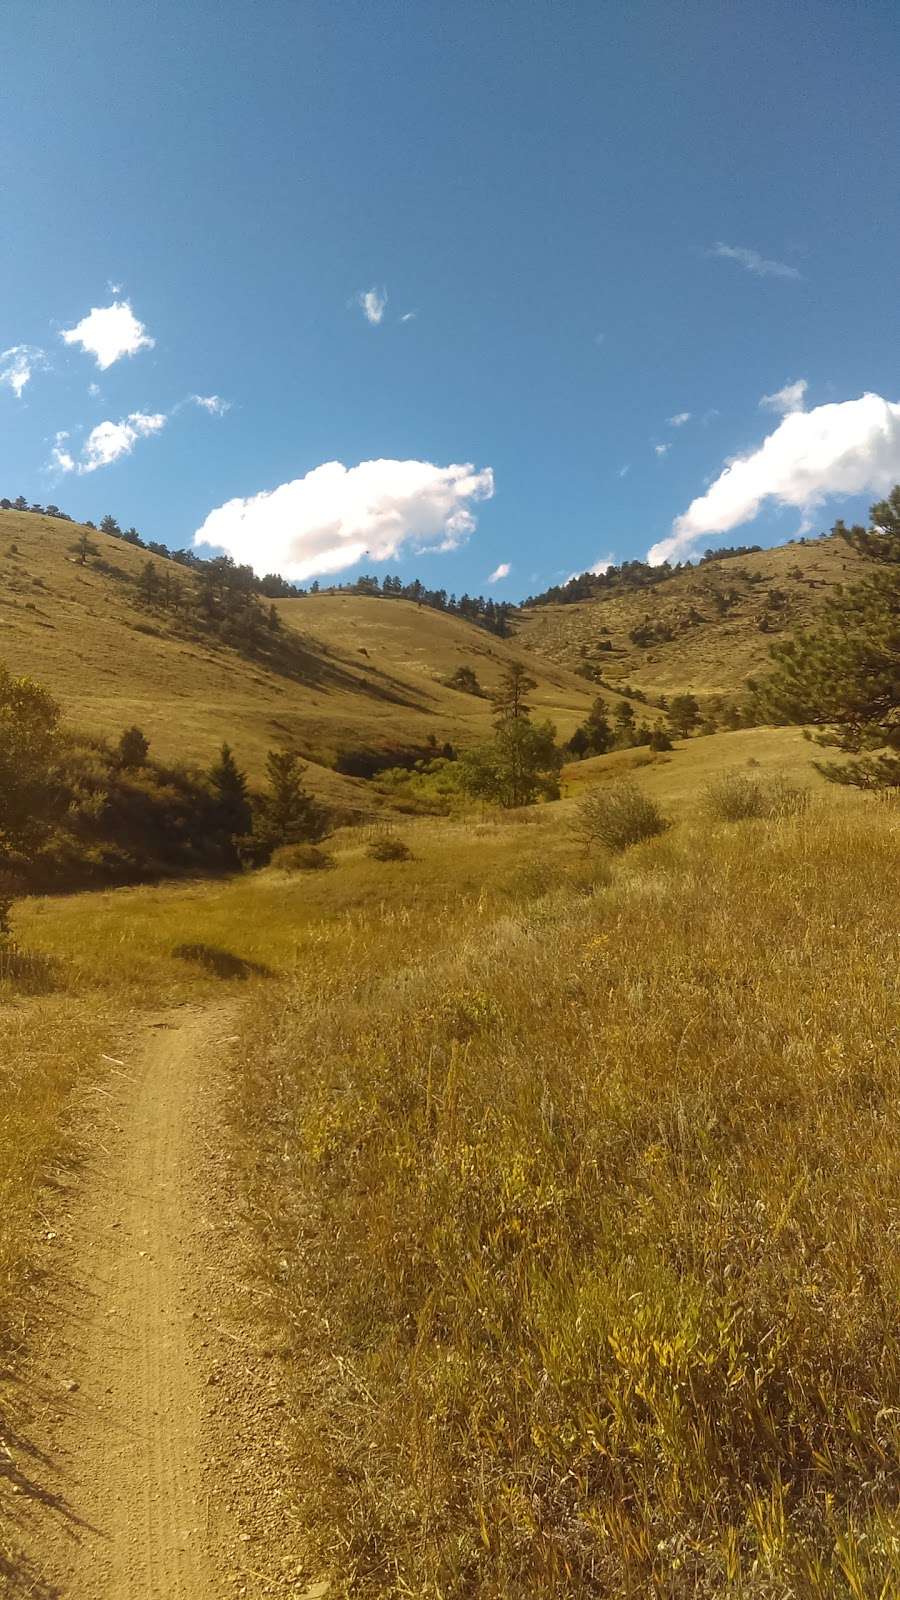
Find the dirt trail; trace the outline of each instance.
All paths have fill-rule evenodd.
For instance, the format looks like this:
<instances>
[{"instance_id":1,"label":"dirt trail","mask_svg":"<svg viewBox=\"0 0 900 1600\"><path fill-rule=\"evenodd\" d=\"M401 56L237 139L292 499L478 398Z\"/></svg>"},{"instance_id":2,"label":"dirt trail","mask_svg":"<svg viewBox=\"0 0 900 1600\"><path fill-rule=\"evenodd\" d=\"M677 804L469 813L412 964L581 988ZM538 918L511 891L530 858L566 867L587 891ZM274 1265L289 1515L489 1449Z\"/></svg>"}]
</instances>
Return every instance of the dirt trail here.
<instances>
[{"instance_id":1,"label":"dirt trail","mask_svg":"<svg viewBox=\"0 0 900 1600\"><path fill-rule=\"evenodd\" d=\"M221 1006L187 1009L150 1018L132 1054L113 1068L95 1138L95 1149L79 1181L50 1285L52 1327L36 1380L42 1399L32 1432L21 1539L27 1553L19 1593L74 1600L220 1600L223 1593L274 1593L267 1584L246 1589L239 1522L229 1484L217 1482L217 1470L244 1472L246 1463L227 1462L222 1417L210 1429L210 1411L229 1411L229 1383L221 1390L223 1359L212 1324L229 1289L215 1253L215 1239L230 1228L226 1196L210 1197L210 1073L226 1051L235 1011Z\"/></svg>"}]
</instances>

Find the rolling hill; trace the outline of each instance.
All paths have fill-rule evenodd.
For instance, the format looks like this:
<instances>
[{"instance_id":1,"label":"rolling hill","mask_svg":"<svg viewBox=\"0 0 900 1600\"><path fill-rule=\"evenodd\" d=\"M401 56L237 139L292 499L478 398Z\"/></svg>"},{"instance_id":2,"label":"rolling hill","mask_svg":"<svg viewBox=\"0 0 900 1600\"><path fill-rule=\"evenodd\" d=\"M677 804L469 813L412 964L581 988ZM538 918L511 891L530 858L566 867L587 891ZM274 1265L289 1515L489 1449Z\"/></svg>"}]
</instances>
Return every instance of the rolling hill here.
<instances>
[{"instance_id":1,"label":"rolling hill","mask_svg":"<svg viewBox=\"0 0 900 1600\"><path fill-rule=\"evenodd\" d=\"M523 608L516 617L516 642L536 654L574 670L592 668L601 674L606 685L628 684L651 696L689 690L700 695L739 693L748 676L765 669L772 640L808 624L837 585L854 583L871 570L871 564L841 538L833 535L820 539L804 539L744 556L713 558L651 587L568 604L551 604Z\"/></svg>"},{"instance_id":2,"label":"rolling hill","mask_svg":"<svg viewBox=\"0 0 900 1600\"><path fill-rule=\"evenodd\" d=\"M401 599L386 600L363 595L328 594L278 601L279 630L274 636L264 629L259 649L238 648L192 615L174 614L143 604L139 583L149 562L161 582L174 571L183 586L197 581L190 572L112 536L88 529L89 549L82 563L77 549L82 527L32 513L0 512L0 658L15 673L27 673L45 684L61 702L68 720L88 732L117 737L124 725L139 724L162 759L206 763L226 739L253 776L259 776L268 748L289 744L310 760L310 784L322 797L357 807L367 799L367 787L332 770L340 752L362 749L385 753L426 746L430 738L463 746L487 735L491 722L490 699L448 687L445 680L460 666L470 667L486 694L496 686L505 664L523 658L538 685L531 698L536 714L553 718L563 738L582 720L596 690L566 666L531 656L518 642L496 638L468 622Z\"/></svg>"}]
</instances>

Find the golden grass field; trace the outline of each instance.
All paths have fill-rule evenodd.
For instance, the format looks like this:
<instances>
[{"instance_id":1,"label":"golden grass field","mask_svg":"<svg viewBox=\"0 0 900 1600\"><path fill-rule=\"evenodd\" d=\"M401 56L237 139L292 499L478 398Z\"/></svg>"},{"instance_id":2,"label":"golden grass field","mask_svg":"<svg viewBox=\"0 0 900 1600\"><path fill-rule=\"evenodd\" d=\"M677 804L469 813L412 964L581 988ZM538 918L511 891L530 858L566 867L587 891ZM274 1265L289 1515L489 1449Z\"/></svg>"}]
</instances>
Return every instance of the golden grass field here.
<instances>
[{"instance_id":1,"label":"golden grass field","mask_svg":"<svg viewBox=\"0 0 900 1600\"><path fill-rule=\"evenodd\" d=\"M71 549L80 531L78 526L31 514L0 511L0 657L14 674L29 674L45 684L62 704L67 721L87 731L117 738L123 727L136 723L147 733L157 758L207 766L226 740L254 779L260 776L268 748L291 745L311 761L309 784L322 798L356 808L373 803L367 786L329 770L336 753L347 746L424 746L430 735L465 746L489 734L491 701L447 688L444 681L459 665L472 666L486 692L496 687L505 664L525 654L515 642L495 638L473 625L404 600L386 601L358 596L320 595L277 603L283 624L303 636L306 681L284 676L207 636L181 637L164 615L141 609L135 584L142 567L151 559L162 573L170 564L114 537L90 532L97 554L81 566ZM597 690L565 667L528 657L528 668L539 685L531 698L536 715L552 717L564 739L584 717Z\"/></svg>"},{"instance_id":2,"label":"golden grass field","mask_svg":"<svg viewBox=\"0 0 900 1600\"><path fill-rule=\"evenodd\" d=\"M0 1342L6 1352L21 1339L42 1253L41 1184L77 1152L79 1114L142 1008L224 994L245 998L232 1092L232 1154L252 1240L252 1304L283 1359L293 1443L283 1488L304 1531L306 1570L333 1576L333 1594L357 1597L739 1597L743 1600L891 1600L900 1583L898 1277L898 847L897 805L829 787L811 773L812 750L798 731L761 729L689 740L664 757L626 751L566 768L563 800L518 813L403 822L410 861L370 860L365 830L343 830L326 842L333 868L27 900L14 913L28 981L0 975ZM623 772L660 803L672 828L620 857L586 854L574 831L579 796ZM723 825L704 813L705 784L731 770L810 784L811 808L794 820Z\"/></svg>"}]
</instances>

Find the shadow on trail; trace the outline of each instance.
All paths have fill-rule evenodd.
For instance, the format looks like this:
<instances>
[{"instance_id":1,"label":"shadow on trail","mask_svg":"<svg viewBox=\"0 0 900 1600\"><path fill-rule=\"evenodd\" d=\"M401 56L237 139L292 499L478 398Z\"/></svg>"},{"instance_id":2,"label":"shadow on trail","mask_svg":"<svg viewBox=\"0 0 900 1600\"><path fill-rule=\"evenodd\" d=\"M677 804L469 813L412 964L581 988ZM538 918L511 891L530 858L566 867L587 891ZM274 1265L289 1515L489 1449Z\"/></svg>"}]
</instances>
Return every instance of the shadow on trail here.
<instances>
[{"instance_id":1,"label":"shadow on trail","mask_svg":"<svg viewBox=\"0 0 900 1600\"><path fill-rule=\"evenodd\" d=\"M172 951L173 957L198 964L217 978L246 980L252 977L272 978L275 974L271 968L238 956L229 951L201 943L178 944Z\"/></svg>"},{"instance_id":2,"label":"shadow on trail","mask_svg":"<svg viewBox=\"0 0 900 1600\"><path fill-rule=\"evenodd\" d=\"M7 1535L0 1550L0 1583L3 1595L11 1600L62 1600L63 1590L42 1575L29 1555L18 1546L17 1532L24 1529L30 1507L37 1506L59 1519L67 1536L75 1542L82 1531L100 1535L101 1530L75 1512L62 1494L49 1488L46 1481L56 1469L52 1458L11 1426L8 1417L2 1421L4 1450L0 1457L0 1527L5 1523ZM39 1397L44 1405L49 1404L50 1396Z\"/></svg>"}]
</instances>

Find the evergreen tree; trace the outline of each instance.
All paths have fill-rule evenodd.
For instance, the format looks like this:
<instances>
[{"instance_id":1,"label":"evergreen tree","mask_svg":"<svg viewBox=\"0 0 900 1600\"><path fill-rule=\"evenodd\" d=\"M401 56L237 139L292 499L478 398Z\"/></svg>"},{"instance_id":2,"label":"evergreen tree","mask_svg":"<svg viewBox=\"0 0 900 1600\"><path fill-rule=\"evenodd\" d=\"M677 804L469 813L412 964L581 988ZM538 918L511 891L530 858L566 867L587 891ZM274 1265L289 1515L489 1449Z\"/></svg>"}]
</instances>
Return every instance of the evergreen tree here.
<instances>
[{"instance_id":1,"label":"evergreen tree","mask_svg":"<svg viewBox=\"0 0 900 1600\"><path fill-rule=\"evenodd\" d=\"M676 737L685 738L694 732L700 720L700 707L696 698L691 692L673 695L668 707L668 714L672 731Z\"/></svg>"},{"instance_id":2,"label":"evergreen tree","mask_svg":"<svg viewBox=\"0 0 900 1600\"><path fill-rule=\"evenodd\" d=\"M871 528L846 530L840 522L833 531L848 538L883 569L849 590L839 591L826 601L820 621L812 628L771 648L776 668L771 677L756 688L756 711L776 722L792 722L816 728L815 741L862 758L846 764L822 763L818 768L832 780L866 788L900 787L900 488L896 486L887 500L871 506Z\"/></svg>"},{"instance_id":3,"label":"evergreen tree","mask_svg":"<svg viewBox=\"0 0 900 1600\"><path fill-rule=\"evenodd\" d=\"M240 769L228 744L224 742L218 759L210 770L209 777L215 799L217 821L226 840L228 853L234 855L234 840L249 834L252 822L252 810L249 799L246 775Z\"/></svg>"},{"instance_id":4,"label":"evergreen tree","mask_svg":"<svg viewBox=\"0 0 900 1600\"><path fill-rule=\"evenodd\" d=\"M595 755L605 754L611 747L613 742L613 731L609 722L606 702L599 695L594 701L586 722L585 727L591 753Z\"/></svg>"},{"instance_id":5,"label":"evergreen tree","mask_svg":"<svg viewBox=\"0 0 900 1600\"><path fill-rule=\"evenodd\" d=\"M615 712L614 722L616 741L620 746L627 747L633 745L636 729L634 711L629 702L623 700L619 702Z\"/></svg>"},{"instance_id":6,"label":"evergreen tree","mask_svg":"<svg viewBox=\"0 0 900 1600\"><path fill-rule=\"evenodd\" d=\"M518 661L514 661L505 668L498 688L491 697L494 707L495 726L501 727L505 722L529 718L530 710L526 697L529 692L537 687L536 681L530 677L524 665Z\"/></svg>"},{"instance_id":7,"label":"evergreen tree","mask_svg":"<svg viewBox=\"0 0 900 1600\"><path fill-rule=\"evenodd\" d=\"M116 754L118 766L125 771L142 767L146 762L149 751L149 741L139 727L132 726L123 731L118 744Z\"/></svg>"},{"instance_id":8,"label":"evergreen tree","mask_svg":"<svg viewBox=\"0 0 900 1600\"><path fill-rule=\"evenodd\" d=\"M103 518L100 525L100 531L106 534L113 536L121 537L121 530L116 520L111 514L107 514Z\"/></svg>"},{"instance_id":9,"label":"evergreen tree","mask_svg":"<svg viewBox=\"0 0 900 1600\"><path fill-rule=\"evenodd\" d=\"M266 773L269 789L264 804L264 814L268 835L273 844L313 842L321 837L324 830L324 817L319 807L303 785L302 778L307 768L292 751L269 751L266 763Z\"/></svg>"}]
</instances>

